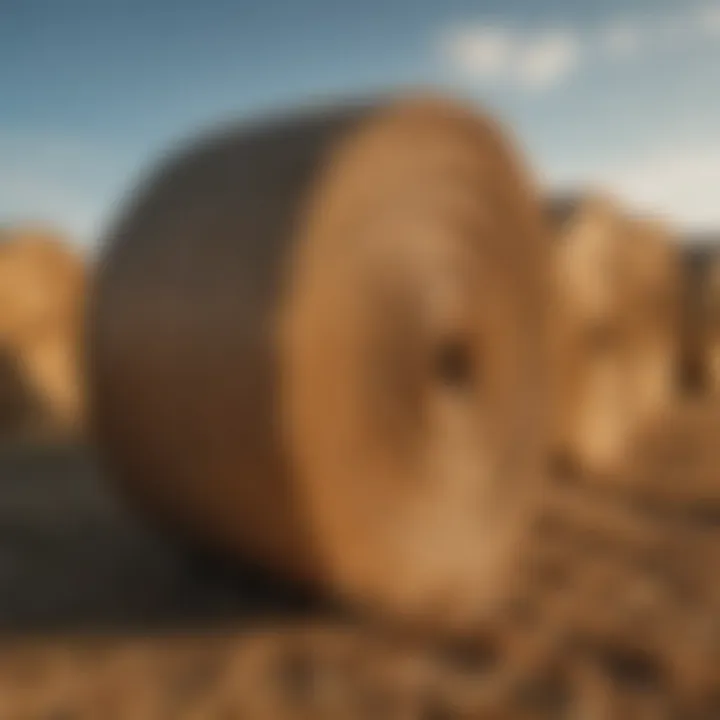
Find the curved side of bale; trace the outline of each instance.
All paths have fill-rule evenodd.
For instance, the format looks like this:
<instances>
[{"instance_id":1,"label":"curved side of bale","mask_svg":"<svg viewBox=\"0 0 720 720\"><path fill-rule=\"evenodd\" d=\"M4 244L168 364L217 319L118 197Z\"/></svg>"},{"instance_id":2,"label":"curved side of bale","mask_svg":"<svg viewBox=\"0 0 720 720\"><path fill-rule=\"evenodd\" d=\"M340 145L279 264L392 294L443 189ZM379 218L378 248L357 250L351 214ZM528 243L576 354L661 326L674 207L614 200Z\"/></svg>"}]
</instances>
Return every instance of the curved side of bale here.
<instances>
[{"instance_id":1,"label":"curved side of bale","mask_svg":"<svg viewBox=\"0 0 720 720\"><path fill-rule=\"evenodd\" d=\"M510 141L494 123L453 102L429 97L388 102L372 109L332 111L258 128L244 128L200 145L165 168L142 192L110 240L97 277L90 321L91 412L99 444L126 492L142 507L228 550L399 616L458 626L474 620L500 591L517 551L516 542L545 457L547 241L537 194Z\"/></svg>"},{"instance_id":2,"label":"curved side of bale","mask_svg":"<svg viewBox=\"0 0 720 720\"><path fill-rule=\"evenodd\" d=\"M310 536L300 522L286 459L279 445L273 324L284 269L282 261L293 236L302 199L332 140L358 122L363 110L348 112L234 127L202 138L170 158L141 185L101 250L90 296L88 323L89 424L102 458L127 499L153 519L212 546L241 554L242 558L285 569L300 579L317 572L317 560Z\"/></svg>"},{"instance_id":3,"label":"curved side of bale","mask_svg":"<svg viewBox=\"0 0 720 720\"><path fill-rule=\"evenodd\" d=\"M577 470L606 473L618 466L636 428L678 395L681 358L682 265L677 242L672 230L656 219L631 215L609 195L589 194L562 228L556 252L556 368L559 382L556 425L560 459Z\"/></svg>"},{"instance_id":4,"label":"curved side of bale","mask_svg":"<svg viewBox=\"0 0 720 720\"><path fill-rule=\"evenodd\" d=\"M83 259L71 249L66 239L47 230L19 227L6 232L0 248L0 345L18 368L28 392L43 409L37 413L29 434L38 438L63 437L81 432L83 408L83 382L79 359L86 270Z\"/></svg>"}]
</instances>

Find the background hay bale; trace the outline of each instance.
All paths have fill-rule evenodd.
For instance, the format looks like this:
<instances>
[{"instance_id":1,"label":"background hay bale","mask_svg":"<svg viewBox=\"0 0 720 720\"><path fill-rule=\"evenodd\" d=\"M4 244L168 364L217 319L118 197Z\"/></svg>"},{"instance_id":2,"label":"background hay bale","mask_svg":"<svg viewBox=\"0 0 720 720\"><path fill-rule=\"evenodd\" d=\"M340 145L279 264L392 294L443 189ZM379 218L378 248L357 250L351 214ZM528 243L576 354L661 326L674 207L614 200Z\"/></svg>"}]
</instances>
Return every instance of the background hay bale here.
<instances>
[{"instance_id":1,"label":"background hay bale","mask_svg":"<svg viewBox=\"0 0 720 720\"><path fill-rule=\"evenodd\" d=\"M586 196L573 212L565 213L556 245L556 305L553 317L556 328L557 414L555 423L560 463L595 472L609 472L620 462L636 429L678 396L681 359L681 307L682 271L677 242L671 230L657 219L631 216L610 197L597 194Z\"/></svg>"},{"instance_id":2,"label":"background hay bale","mask_svg":"<svg viewBox=\"0 0 720 720\"><path fill-rule=\"evenodd\" d=\"M80 432L83 414L83 382L80 356L86 270L83 258L73 250L65 238L51 231L29 227L17 227L5 230L0 245L0 347L14 368L17 382L22 384L29 404L37 406L29 423L29 414L17 403L13 412L7 404L3 410L8 420L6 427L9 431L12 424L8 416L16 412L16 430L36 438L65 437Z\"/></svg>"}]
</instances>

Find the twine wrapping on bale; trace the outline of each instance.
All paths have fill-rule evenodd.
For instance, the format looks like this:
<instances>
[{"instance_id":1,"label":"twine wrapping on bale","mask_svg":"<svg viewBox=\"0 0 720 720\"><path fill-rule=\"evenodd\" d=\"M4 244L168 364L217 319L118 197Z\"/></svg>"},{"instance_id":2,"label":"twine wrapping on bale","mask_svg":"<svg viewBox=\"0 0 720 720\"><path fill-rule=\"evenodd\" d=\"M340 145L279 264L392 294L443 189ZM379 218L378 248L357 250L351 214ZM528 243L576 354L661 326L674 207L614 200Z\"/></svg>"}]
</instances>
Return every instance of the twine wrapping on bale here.
<instances>
[{"instance_id":1,"label":"twine wrapping on bale","mask_svg":"<svg viewBox=\"0 0 720 720\"><path fill-rule=\"evenodd\" d=\"M546 308L549 256L542 212L531 180L510 141L494 122L453 101L425 96L383 101L373 106L331 108L228 130L204 140L168 162L142 187L104 246L94 287L89 328L90 413L101 454L126 494L149 515L192 536L293 577L332 590L362 606L444 626L463 627L494 604L511 570L546 453Z\"/></svg>"}]
</instances>

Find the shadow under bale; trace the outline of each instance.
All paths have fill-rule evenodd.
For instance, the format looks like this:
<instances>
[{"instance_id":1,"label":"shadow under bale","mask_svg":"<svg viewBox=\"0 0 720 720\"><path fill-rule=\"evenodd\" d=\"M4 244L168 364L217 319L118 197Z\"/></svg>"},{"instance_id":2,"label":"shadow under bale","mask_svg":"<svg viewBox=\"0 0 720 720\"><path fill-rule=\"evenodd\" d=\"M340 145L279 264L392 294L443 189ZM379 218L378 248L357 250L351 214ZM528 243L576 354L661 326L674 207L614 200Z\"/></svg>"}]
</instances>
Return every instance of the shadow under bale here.
<instances>
[{"instance_id":1,"label":"shadow under bale","mask_svg":"<svg viewBox=\"0 0 720 720\"><path fill-rule=\"evenodd\" d=\"M79 445L49 446L28 442L0 447L0 644L13 637L99 633L125 634L134 632L187 631L242 625L251 628L260 617L307 617L332 610L292 585L279 583L256 568L196 553L141 525L113 495L88 448Z\"/></svg>"}]
</instances>

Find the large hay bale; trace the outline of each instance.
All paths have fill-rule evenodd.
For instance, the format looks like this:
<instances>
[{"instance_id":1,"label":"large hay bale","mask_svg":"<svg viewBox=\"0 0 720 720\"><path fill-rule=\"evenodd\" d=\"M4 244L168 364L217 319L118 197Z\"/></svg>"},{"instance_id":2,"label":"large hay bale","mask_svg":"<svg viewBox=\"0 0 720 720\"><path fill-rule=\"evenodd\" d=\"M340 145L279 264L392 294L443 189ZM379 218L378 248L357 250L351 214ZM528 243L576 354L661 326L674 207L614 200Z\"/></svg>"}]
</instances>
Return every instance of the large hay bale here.
<instances>
[{"instance_id":1,"label":"large hay bale","mask_svg":"<svg viewBox=\"0 0 720 720\"><path fill-rule=\"evenodd\" d=\"M557 344L554 364L557 372L556 435L559 459L564 467L603 473L611 472L622 459L637 428L678 396L681 356L681 264L676 240L671 230L658 219L631 216L609 196L590 193L559 227L556 248L556 306L554 316Z\"/></svg>"},{"instance_id":2,"label":"large hay bale","mask_svg":"<svg viewBox=\"0 0 720 720\"><path fill-rule=\"evenodd\" d=\"M537 195L510 141L494 122L451 100L411 97L364 107L336 108L232 129L206 139L165 163L141 190L105 244L93 297L89 340L92 420L102 454L126 494L145 512L210 543L398 617L462 626L491 605L517 552L516 541L546 453L546 307L549 251Z\"/></svg>"},{"instance_id":3,"label":"large hay bale","mask_svg":"<svg viewBox=\"0 0 720 720\"><path fill-rule=\"evenodd\" d=\"M64 436L79 432L83 421L83 381L79 355L84 306L85 266L84 260L61 235L41 228L16 227L5 230L0 247L0 347L15 367L18 378L26 387L26 396L41 409L34 413L32 422L26 423L27 412L16 407L17 422L8 421L6 427L14 426L12 431L37 437Z\"/></svg>"}]
</instances>

